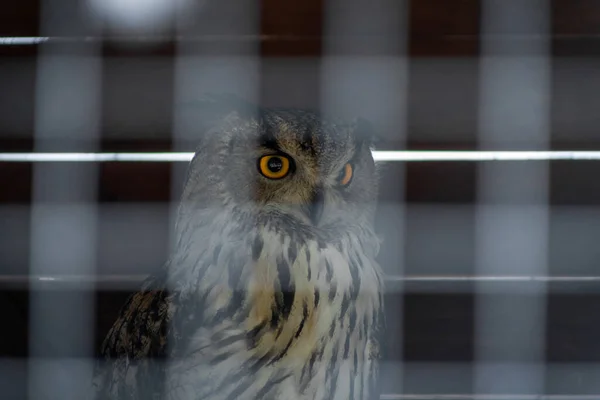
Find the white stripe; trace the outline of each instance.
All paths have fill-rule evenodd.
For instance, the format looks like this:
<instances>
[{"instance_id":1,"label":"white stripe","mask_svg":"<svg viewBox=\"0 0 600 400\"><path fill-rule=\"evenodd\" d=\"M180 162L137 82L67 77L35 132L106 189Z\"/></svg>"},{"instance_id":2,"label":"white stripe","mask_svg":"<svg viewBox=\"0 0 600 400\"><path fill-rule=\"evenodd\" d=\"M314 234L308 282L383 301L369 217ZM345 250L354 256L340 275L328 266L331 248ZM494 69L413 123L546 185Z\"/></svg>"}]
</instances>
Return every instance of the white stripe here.
<instances>
[{"instance_id":1,"label":"white stripe","mask_svg":"<svg viewBox=\"0 0 600 400\"><path fill-rule=\"evenodd\" d=\"M375 161L533 161L556 160L600 160L600 151L376 151L373 153Z\"/></svg>"},{"instance_id":2,"label":"white stripe","mask_svg":"<svg viewBox=\"0 0 600 400\"><path fill-rule=\"evenodd\" d=\"M374 151L373 156L376 162L419 162L452 161L476 162L483 161L537 161L560 160L600 160L600 151ZM7 153L0 153L0 162L189 162L193 156L194 152L160 152L148 153L142 152L128 153Z\"/></svg>"},{"instance_id":3,"label":"white stripe","mask_svg":"<svg viewBox=\"0 0 600 400\"><path fill-rule=\"evenodd\" d=\"M192 158L194 153L188 152L158 152L154 153L0 153L0 161L11 162L189 162Z\"/></svg>"},{"instance_id":4,"label":"white stripe","mask_svg":"<svg viewBox=\"0 0 600 400\"><path fill-rule=\"evenodd\" d=\"M47 37L0 37L0 45L33 45L48 41L51 38Z\"/></svg>"}]
</instances>

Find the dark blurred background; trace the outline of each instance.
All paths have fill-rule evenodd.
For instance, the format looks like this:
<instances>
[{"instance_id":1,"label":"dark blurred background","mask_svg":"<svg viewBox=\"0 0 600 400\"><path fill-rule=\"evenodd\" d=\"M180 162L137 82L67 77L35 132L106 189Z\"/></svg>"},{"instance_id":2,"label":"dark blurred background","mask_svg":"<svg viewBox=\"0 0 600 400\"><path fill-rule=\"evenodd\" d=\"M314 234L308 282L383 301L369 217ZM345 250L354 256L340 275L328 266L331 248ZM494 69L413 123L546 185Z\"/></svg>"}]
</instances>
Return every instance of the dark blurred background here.
<instances>
[{"instance_id":1,"label":"dark blurred background","mask_svg":"<svg viewBox=\"0 0 600 400\"><path fill-rule=\"evenodd\" d=\"M265 105L339 108L371 118L385 140L380 144L384 150L600 150L599 118L600 92L600 2L595 0L377 0L209 1L193 3L181 16L152 20L152 12L135 11L136 1L108 2L21 0L0 5L0 152L97 152L194 151L193 99L204 90L231 90ZM387 398L410 398L414 394L520 393L600 396L599 283L600 224L600 161L527 161L488 167L476 162L383 162L378 225L385 239L379 259L391 278L387 293L389 327L385 369ZM140 279L168 259L171 214L178 198L186 163L152 162L58 163L0 162L0 309L2 317L0 340L0 398L60 398L31 387L31 376L53 360L80 360L97 350L121 305ZM103 4L149 17L154 30L120 25L98 15ZM501 234L483 240L491 222L482 221L481 206L498 207L516 218ZM505 279L482 287L474 278L484 272L497 276L553 276L551 281ZM39 276L70 276L79 272L96 277L82 283L76 279L40 280ZM7 44L13 38L50 37L41 44ZM478 244L493 241L507 239L484 255ZM493 269L477 267L482 259L494 258ZM75 378L59 374L55 384ZM143 11L167 2L153 1ZM72 230L67 222L81 224Z\"/></svg>"}]
</instances>

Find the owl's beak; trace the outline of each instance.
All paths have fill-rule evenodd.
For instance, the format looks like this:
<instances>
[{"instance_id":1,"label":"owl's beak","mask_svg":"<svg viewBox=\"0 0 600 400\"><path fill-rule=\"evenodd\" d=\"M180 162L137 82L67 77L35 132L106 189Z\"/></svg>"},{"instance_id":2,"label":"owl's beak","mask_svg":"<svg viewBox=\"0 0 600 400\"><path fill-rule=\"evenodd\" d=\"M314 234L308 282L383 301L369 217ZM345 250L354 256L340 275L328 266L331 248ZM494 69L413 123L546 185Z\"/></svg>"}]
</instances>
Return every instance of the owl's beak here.
<instances>
[{"instance_id":1,"label":"owl's beak","mask_svg":"<svg viewBox=\"0 0 600 400\"><path fill-rule=\"evenodd\" d=\"M314 191L311 201L309 205L309 217L314 225L318 225L323 213L324 207L324 195L322 187L317 187Z\"/></svg>"}]
</instances>

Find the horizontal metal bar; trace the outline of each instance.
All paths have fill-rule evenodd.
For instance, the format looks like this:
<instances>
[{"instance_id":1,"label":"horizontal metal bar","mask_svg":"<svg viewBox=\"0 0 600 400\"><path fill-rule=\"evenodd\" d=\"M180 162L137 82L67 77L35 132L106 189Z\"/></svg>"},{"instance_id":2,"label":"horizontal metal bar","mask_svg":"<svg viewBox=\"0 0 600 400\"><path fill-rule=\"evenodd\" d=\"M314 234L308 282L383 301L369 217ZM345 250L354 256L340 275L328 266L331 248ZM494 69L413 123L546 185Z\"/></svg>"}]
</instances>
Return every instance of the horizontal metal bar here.
<instances>
[{"instance_id":1,"label":"horizontal metal bar","mask_svg":"<svg viewBox=\"0 0 600 400\"><path fill-rule=\"evenodd\" d=\"M504 282L508 283L513 282L600 282L600 276L404 276L390 276L386 279L390 281L417 282Z\"/></svg>"},{"instance_id":2,"label":"horizontal metal bar","mask_svg":"<svg viewBox=\"0 0 600 400\"><path fill-rule=\"evenodd\" d=\"M295 41L326 40L337 35L266 35L254 34L224 35L177 35L173 36L149 35L114 36L10 36L0 37L0 45L11 46L36 45L42 43L93 43L106 41L127 42L151 42L155 43L166 42L208 42L223 41L236 42L259 41ZM493 35L486 35L485 40L547 40L548 36L537 34L515 34L505 33ZM467 41L480 40L479 35L439 34L415 33L414 37L433 37L448 40ZM600 34L552 34L549 38L557 40L600 39ZM377 37L382 35L374 34L344 34L343 37Z\"/></svg>"},{"instance_id":3,"label":"horizontal metal bar","mask_svg":"<svg viewBox=\"0 0 600 400\"><path fill-rule=\"evenodd\" d=\"M149 276L147 275L138 274L136 275L71 275L39 276L17 275L0 275L0 283L19 283L46 282L50 283L54 282L59 283L140 283Z\"/></svg>"},{"instance_id":4,"label":"horizontal metal bar","mask_svg":"<svg viewBox=\"0 0 600 400\"><path fill-rule=\"evenodd\" d=\"M600 400L600 394L586 395L570 395L572 394L558 395L528 394L442 394L384 394L380 396L380 400Z\"/></svg>"},{"instance_id":5,"label":"horizontal metal bar","mask_svg":"<svg viewBox=\"0 0 600 400\"><path fill-rule=\"evenodd\" d=\"M0 45L8 46L29 45L34 45L48 41L51 38L47 37L0 37Z\"/></svg>"},{"instance_id":6,"label":"horizontal metal bar","mask_svg":"<svg viewBox=\"0 0 600 400\"><path fill-rule=\"evenodd\" d=\"M194 153L190 152L161 152L117 153L39 153L0 153L0 162L189 162L192 158Z\"/></svg>"},{"instance_id":7,"label":"horizontal metal bar","mask_svg":"<svg viewBox=\"0 0 600 400\"><path fill-rule=\"evenodd\" d=\"M600 276L387 276L385 281L392 282L405 282L460 283L464 282L481 283L489 282L492 283L513 283L536 282L543 282L550 283L554 282L577 283L596 282L600 283ZM87 283L133 283L142 282L148 275L139 274L125 275L113 275L59 275L49 276L7 275L0 275L0 283L18 283L41 282L74 283L78 282Z\"/></svg>"},{"instance_id":8,"label":"horizontal metal bar","mask_svg":"<svg viewBox=\"0 0 600 400\"><path fill-rule=\"evenodd\" d=\"M600 151L374 151L373 155L376 161L415 161L419 162L430 161L536 161L559 160L600 160Z\"/></svg>"},{"instance_id":9,"label":"horizontal metal bar","mask_svg":"<svg viewBox=\"0 0 600 400\"><path fill-rule=\"evenodd\" d=\"M489 161L538 161L561 160L600 160L600 151L373 151L374 161L383 162L409 162L462 161L470 162ZM0 162L188 162L193 158L194 152L143 152L127 153L123 152L87 153L27 153L5 152L0 154Z\"/></svg>"},{"instance_id":10,"label":"horizontal metal bar","mask_svg":"<svg viewBox=\"0 0 600 400\"><path fill-rule=\"evenodd\" d=\"M320 39L320 36L282 35L212 35L190 36L181 36L138 35L134 36L51 36L29 37L0 37L0 45L11 46L34 45L42 43L55 43L59 44L80 43L124 42L155 43L188 42L237 42L260 41L294 41L313 40Z\"/></svg>"},{"instance_id":11,"label":"horizontal metal bar","mask_svg":"<svg viewBox=\"0 0 600 400\"><path fill-rule=\"evenodd\" d=\"M475 293L488 294L520 294L541 295L564 294L587 294L594 295L600 293L600 277L559 277L523 279L503 279L499 277L492 279L467 279L463 278L451 279L438 279L426 277L409 277L403 278L391 277L386 284L386 293L390 295L403 293L408 294L414 293L438 295L471 294ZM0 276L0 290L26 290L30 288L36 290L68 290L91 289L103 291L134 291L139 289L147 275L77 276Z\"/></svg>"}]
</instances>

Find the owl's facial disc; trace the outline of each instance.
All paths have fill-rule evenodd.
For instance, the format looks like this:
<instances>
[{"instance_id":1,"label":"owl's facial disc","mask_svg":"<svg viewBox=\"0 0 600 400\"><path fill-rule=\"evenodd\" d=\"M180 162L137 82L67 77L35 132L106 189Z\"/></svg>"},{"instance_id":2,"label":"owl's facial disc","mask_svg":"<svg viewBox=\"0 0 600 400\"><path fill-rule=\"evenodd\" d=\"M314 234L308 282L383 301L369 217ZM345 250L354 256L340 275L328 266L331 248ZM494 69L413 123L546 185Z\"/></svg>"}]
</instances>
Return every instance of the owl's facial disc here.
<instances>
[{"instance_id":1,"label":"owl's facial disc","mask_svg":"<svg viewBox=\"0 0 600 400\"><path fill-rule=\"evenodd\" d=\"M271 214L276 218L282 216L291 217L300 222L317 227L333 226L339 222L351 219L360 219L369 211L361 205L363 197L368 199L369 193L361 191L357 187L370 188L372 173L369 169L369 149L364 147L349 134L340 138L330 136L334 134L327 130L318 133L302 131L292 131L284 124L276 127L259 137L253 160L256 166L252 187L252 197L262 213Z\"/></svg>"},{"instance_id":2,"label":"owl's facial disc","mask_svg":"<svg viewBox=\"0 0 600 400\"><path fill-rule=\"evenodd\" d=\"M249 216L256 216L285 224L302 224L325 230L333 229L350 224L359 225L372 222L377 190L375 168L369 146L369 139L358 124L324 120L318 114L303 111L261 110L259 117L249 116L234 113L207 135L195 158L187 185L186 199L198 204L210 203Z\"/></svg>"},{"instance_id":3,"label":"owl's facial disc","mask_svg":"<svg viewBox=\"0 0 600 400\"><path fill-rule=\"evenodd\" d=\"M324 170L313 160L301 156L297 162L293 157L280 150L273 153L269 151L266 155L261 155L256 160L259 184L256 188L256 196L257 204L263 204L263 210L268 213L272 212L294 216L305 223L317 227L332 217L341 206L343 209L342 199L352 182L355 170L354 162L341 163L339 167Z\"/></svg>"}]
</instances>

